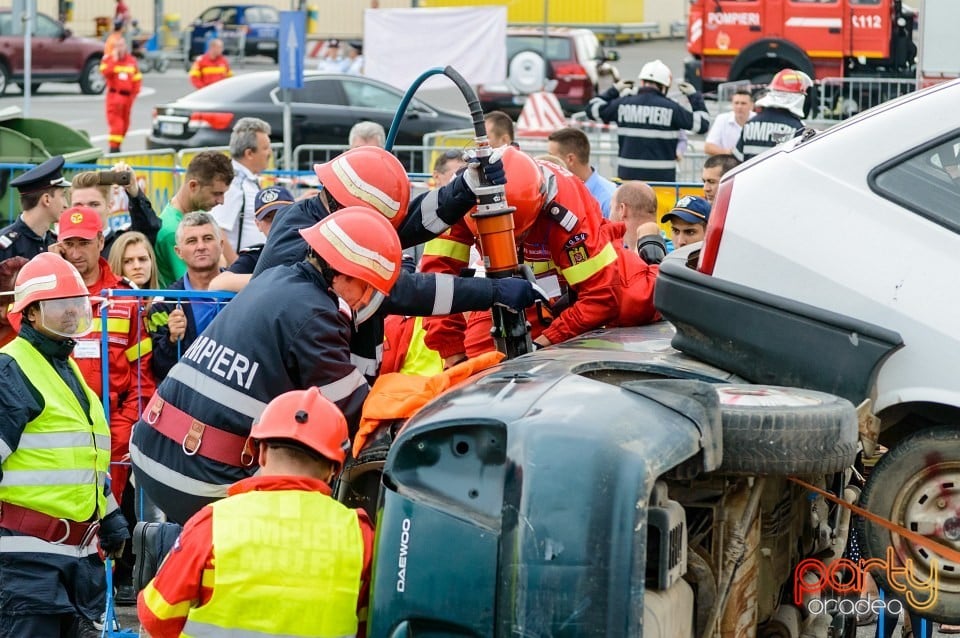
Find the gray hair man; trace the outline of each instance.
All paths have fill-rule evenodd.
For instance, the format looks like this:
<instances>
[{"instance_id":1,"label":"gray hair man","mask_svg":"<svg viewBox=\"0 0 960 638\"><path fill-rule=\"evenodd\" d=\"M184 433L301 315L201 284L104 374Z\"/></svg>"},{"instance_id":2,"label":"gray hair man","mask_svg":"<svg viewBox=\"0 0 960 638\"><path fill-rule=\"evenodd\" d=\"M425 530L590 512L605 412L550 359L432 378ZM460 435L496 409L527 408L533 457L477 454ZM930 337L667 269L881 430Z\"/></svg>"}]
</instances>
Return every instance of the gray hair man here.
<instances>
[{"instance_id":1,"label":"gray hair man","mask_svg":"<svg viewBox=\"0 0 960 638\"><path fill-rule=\"evenodd\" d=\"M255 198L260 189L259 176L268 166L272 156L270 143L271 127L267 122L257 118L247 117L237 121L231 133L230 148L234 177L225 195L223 203L210 210L225 237L224 256L229 264L237 258L237 251L265 242L265 238L255 224Z\"/></svg>"},{"instance_id":2,"label":"gray hair man","mask_svg":"<svg viewBox=\"0 0 960 638\"><path fill-rule=\"evenodd\" d=\"M386 134L382 125L376 122L370 121L362 121L355 124L351 129L348 136L348 144L350 149L365 146L373 146L384 148L386 141Z\"/></svg>"}]
</instances>

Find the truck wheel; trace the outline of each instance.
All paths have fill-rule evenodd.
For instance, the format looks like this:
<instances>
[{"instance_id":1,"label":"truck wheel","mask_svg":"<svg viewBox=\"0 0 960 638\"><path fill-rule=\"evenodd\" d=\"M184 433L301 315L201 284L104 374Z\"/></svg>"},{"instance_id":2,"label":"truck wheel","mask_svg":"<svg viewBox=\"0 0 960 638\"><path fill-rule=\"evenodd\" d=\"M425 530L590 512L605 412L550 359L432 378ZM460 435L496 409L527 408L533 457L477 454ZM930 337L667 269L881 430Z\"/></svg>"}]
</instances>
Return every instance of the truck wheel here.
<instances>
[{"instance_id":1,"label":"truck wheel","mask_svg":"<svg viewBox=\"0 0 960 638\"><path fill-rule=\"evenodd\" d=\"M804 389L757 385L721 385L716 388L720 398L723 433L723 460L719 472L756 475L809 475L839 472L852 465L858 450L858 425L855 409L849 401L833 395Z\"/></svg>"},{"instance_id":2,"label":"truck wheel","mask_svg":"<svg viewBox=\"0 0 960 638\"><path fill-rule=\"evenodd\" d=\"M872 471L861 497L861 506L875 514L915 532L956 549L960 549L960 427L937 427L920 430L906 437L880 459ZM955 623L960 619L960 565L910 541L868 520L861 520L863 550L867 556L886 560L888 549L892 548L898 568L907 565L909 579L901 574L896 581L927 583L931 576L932 561L937 560L935 601L924 610L916 609L925 617L935 621ZM880 587L891 592L888 570L873 570L872 574ZM928 587L918 590L910 588L921 605L929 600L930 592Z\"/></svg>"}]
</instances>

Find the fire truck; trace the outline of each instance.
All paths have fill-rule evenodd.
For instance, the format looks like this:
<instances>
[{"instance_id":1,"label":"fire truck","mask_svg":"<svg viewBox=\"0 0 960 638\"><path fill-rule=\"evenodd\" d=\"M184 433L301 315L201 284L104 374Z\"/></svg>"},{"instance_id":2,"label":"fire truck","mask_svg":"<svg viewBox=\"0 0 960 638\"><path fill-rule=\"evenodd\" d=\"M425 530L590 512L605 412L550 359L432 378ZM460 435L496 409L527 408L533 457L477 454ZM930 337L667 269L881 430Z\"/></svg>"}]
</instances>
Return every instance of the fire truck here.
<instances>
[{"instance_id":1,"label":"fire truck","mask_svg":"<svg viewBox=\"0 0 960 638\"><path fill-rule=\"evenodd\" d=\"M816 79L827 78L866 77L915 78L916 46L913 39L916 11L894 0L691 0L686 46L690 55L685 65L685 79L706 92L713 91L720 82L745 80L764 85L778 71L784 68L796 68Z\"/></svg>"}]
</instances>

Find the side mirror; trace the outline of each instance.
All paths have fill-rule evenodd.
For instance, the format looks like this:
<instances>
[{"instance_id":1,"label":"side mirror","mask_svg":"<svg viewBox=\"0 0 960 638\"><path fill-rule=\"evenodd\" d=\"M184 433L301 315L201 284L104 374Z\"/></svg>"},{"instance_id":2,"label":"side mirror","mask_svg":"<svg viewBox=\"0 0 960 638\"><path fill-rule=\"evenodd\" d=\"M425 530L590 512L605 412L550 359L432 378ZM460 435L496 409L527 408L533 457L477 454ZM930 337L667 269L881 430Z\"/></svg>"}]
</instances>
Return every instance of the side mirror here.
<instances>
[{"instance_id":1,"label":"side mirror","mask_svg":"<svg viewBox=\"0 0 960 638\"><path fill-rule=\"evenodd\" d=\"M606 50L604 56L603 60L610 62L620 61L620 55L618 51L612 50Z\"/></svg>"},{"instance_id":2,"label":"side mirror","mask_svg":"<svg viewBox=\"0 0 960 638\"><path fill-rule=\"evenodd\" d=\"M59 39L62 41L68 38L72 37L73 33L69 28L63 28L60 33Z\"/></svg>"}]
</instances>

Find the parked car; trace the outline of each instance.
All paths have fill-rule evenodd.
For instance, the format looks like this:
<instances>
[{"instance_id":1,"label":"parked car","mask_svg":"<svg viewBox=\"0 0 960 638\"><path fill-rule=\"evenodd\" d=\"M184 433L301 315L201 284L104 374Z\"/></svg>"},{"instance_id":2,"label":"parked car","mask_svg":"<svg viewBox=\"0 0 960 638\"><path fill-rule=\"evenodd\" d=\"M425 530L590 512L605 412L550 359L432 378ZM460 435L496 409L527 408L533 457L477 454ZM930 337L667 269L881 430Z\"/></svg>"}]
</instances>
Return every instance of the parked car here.
<instances>
[{"instance_id":1,"label":"parked car","mask_svg":"<svg viewBox=\"0 0 960 638\"><path fill-rule=\"evenodd\" d=\"M74 36L70 30L45 14L36 13L36 29L32 36L31 88L35 93L43 82L56 82L79 83L81 90L84 94L101 94L105 88L105 82L99 70L100 61L103 55L104 43L96 40ZM12 83L22 83L24 76L24 35L13 35L12 14L10 8L0 8L0 95Z\"/></svg>"},{"instance_id":2,"label":"parked car","mask_svg":"<svg viewBox=\"0 0 960 638\"><path fill-rule=\"evenodd\" d=\"M236 55L239 51L239 42L243 42L245 56L262 55L267 56L277 62L279 53L279 11L274 7L262 5L246 5L238 4L213 6L205 10L183 34L189 43L188 57L192 59L204 53L208 40L216 35L225 41L225 50L230 54Z\"/></svg>"},{"instance_id":3,"label":"parked car","mask_svg":"<svg viewBox=\"0 0 960 638\"><path fill-rule=\"evenodd\" d=\"M813 391L746 385L736 376L679 353L670 346L673 328L663 322L638 328L598 330L485 370L429 403L398 429L386 421L343 473L335 494L350 507L365 507L377 523L369 621L369 635L474 637L503 635L623 638L793 635L773 629L804 624L805 635L826 636L828 625L845 620L826 615L813 620L793 602L794 568L805 558L842 553L849 516L786 478L795 475L830 491L857 454L857 425L853 406L841 398Z\"/></svg>"},{"instance_id":4,"label":"parked car","mask_svg":"<svg viewBox=\"0 0 960 638\"><path fill-rule=\"evenodd\" d=\"M192 148L228 145L233 125L241 117L258 117L271 124L273 141L283 141L282 103L278 71L265 71L229 78L154 109L152 132L147 141L148 148ZM305 75L304 88L290 91L293 128L292 139L294 147L304 144L346 145L349 131L358 121L369 120L378 122L388 130L403 96L401 91L389 85L369 78L307 71ZM465 129L472 126L469 116L435 108L417 98L410 102L396 140L397 145L422 145L425 134L441 130ZM423 170L421 154L400 156L410 170ZM301 167L309 168L309 163L301 162Z\"/></svg>"},{"instance_id":5,"label":"parked car","mask_svg":"<svg viewBox=\"0 0 960 638\"><path fill-rule=\"evenodd\" d=\"M822 133L807 132L727 173L721 182L696 271L683 267L684 253L661 264L656 305L678 330L673 343L680 350L756 382L794 385L834 392L860 405L868 452L876 440L890 449L873 468L862 497L862 505L890 521L954 548L958 547L960 464L960 306L955 291L960 262L960 133L952 113L960 98L960 79L886 102ZM862 547L869 557L883 559L892 546L901 565L914 565L917 579L939 577L937 600L922 614L945 623L960 620L960 566L909 539L866 520ZM882 586L890 572L876 572ZM913 590L919 601L927 600L924 592Z\"/></svg>"},{"instance_id":6,"label":"parked car","mask_svg":"<svg viewBox=\"0 0 960 638\"><path fill-rule=\"evenodd\" d=\"M545 81L555 80L553 91L564 110L570 113L584 110L588 102L596 95L605 64L620 59L617 51L606 51L592 31L580 28L553 28L548 30L545 52L543 30L534 28L509 28L507 32L507 76L504 83L479 85L477 91L483 111L502 110L515 117L519 114L528 94L541 89Z\"/></svg>"}]
</instances>

